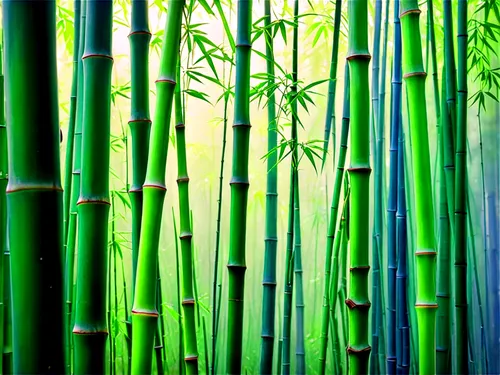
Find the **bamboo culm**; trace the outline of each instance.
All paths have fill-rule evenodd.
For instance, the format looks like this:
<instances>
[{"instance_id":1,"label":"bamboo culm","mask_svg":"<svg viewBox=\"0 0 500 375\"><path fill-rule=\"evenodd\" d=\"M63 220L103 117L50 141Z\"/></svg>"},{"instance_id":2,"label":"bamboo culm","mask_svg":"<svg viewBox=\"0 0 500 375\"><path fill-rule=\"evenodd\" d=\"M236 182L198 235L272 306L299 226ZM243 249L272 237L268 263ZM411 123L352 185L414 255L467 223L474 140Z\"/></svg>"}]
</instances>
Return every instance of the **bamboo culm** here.
<instances>
[{"instance_id":1,"label":"bamboo culm","mask_svg":"<svg viewBox=\"0 0 500 375\"><path fill-rule=\"evenodd\" d=\"M165 176L173 101L176 82L176 75L182 20L182 13L185 1L170 0L160 61L160 69L159 76L156 82L157 93L156 100L156 111L152 126L146 175L143 187L143 209L137 266L132 316L132 374L147 374L151 373L153 347L158 315L156 304L156 277L150 277L157 273L158 251L163 204L166 192Z\"/></svg>"},{"instance_id":2,"label":"bamboo culm","mask_svg":"<svg viewBox=\"0 0 500 375\"><path fill-rule=\"evenodd\" d=\"M387 373L392 375L397 373L397 350L396 339L397 335L396 302L397 276L397 244L398 246L397 221L398 195L400 193L398 189L398 179L399 167L398 163L399 153L398 149L401 124L401 105L402 101L401 96L402 77L401 56L401 31L399 17L399 1L394 1L394 49L392 79L391 100L391 123L389 192L387 208L388 270L387 288L388 302L387 329L388 329L387 340Z\"/></svg>"},{"instance_id":3,"label":"bamboo culm","mask_svg":"<svg viewBox=\"0 0 500 375\"><path fill-rule=\"evenodd\" d=\"M337 80L338 52L342 10L342 0L336 0L335 5L334 24L330 69L330 74L329 76L330 80L328 86L328 97L325 122L324 142L323 167L325 163L329 144L330 132L332 132L333 152L332 152L334 164L335 164L335 156L336 152L335 147L335 126L336 122L335 115L335 103Z\"/></svg>"},{"instance_id":4,"label":"bamboo culm","mask_svg":"<svg viewBox=\"0 0 500 375\"><path fill-rule=\"evenodd\" d=\"M56 3L50 1L38 2L14 0L2 2L5 66L5 91L7 119L8 181L6 189L7 212L7 235L10 249L12 312L13 374L35 374L46 373L48 368L53 373L64 373L63 294L63 194L60 178L59 144L60 140L57 81L56 36ZM21 49L18 42L21 38L24 42ZM51 345L46 344L49 336Z\"/></svg>"},{"instance_id":5,"label":"bamboo culm","mask_svg":"<svg viewBox=\"0 0 500 375\"><path fill-rule=\"evenodd\" d=\"M82 144L81 155L81 184L78 202L78 242L77 273L80 281L77 285L75 323L73 330L74 350L74 374L97 374L105 372L106 344L108 333L106 317L106 300L108 236L108 219L110 206L109 187L109 175L110 155L109 148L110 136L111 74L113 59L111 55L112 35L112 1L101 0L87 2L85 47L83 58L84 79Z\"/></svg>"},{"instance_id":6,"label":"bamboo culm","mask_svg":"<svg viewBox=\"0 0 500 375\"><path fill-rule=\"evenodd\" d=\"M264 375L272 374L274 350L275 332L276 276L277 243L278 193L278 180L277 151L274 150L277 145L276 101L274 90L269 90L267 94L268 98L267 110L268 118L268 152L270 152L267 161L266 215L265 252L264 260L263 293L261 344L260 373ZM276 82L274 78L275 72L274 63L273 40L272 32L269 26L271 22L271 0L264 0L265 20L265 31L267 66L267 72L270 86Z\"/></svg>"},{"instance_id":7,"label":"bamboo culm","mask_svg":"<svg viewBox=\"0 0 500 375\"><path fill-rule=\"evenodd\" d=\"M468 185L467 180L467 161L466 157L467 137L467 48L468 44L467 27L467 0L458 0L458 35L457 40L458 60L457 111L456 147L455 166L456 166L454 211L455 215L455 278L455 306L456 324L455 345L456 351L455 355L456 361L455 372L462 374L467 374L469 361L468 330L468 324L467 287L468 283L467 262L467 239L466 202Z\"/></svg>"},{"instance_id":8,"label":"bamboo culm","mask_svg":"<svg viewBox=\"0 0 500 375\"><path fill-rule=\"evenodd\" d=\"M295 199L298 180L297 174L298 172L298 134L297 123L298 117L296 96L297 92L298 62L298 20L299 4L298 0L294 0L293 10L294 18L292 52L292 81L290 89L288 105L290 109L291 117L291 144L290 177L290 188L288 220L288 228L285 261L284 295L283 310L283 333L282 358L282 375L289 375L291 371L291 338L292 310L294 278L294 255L295 227Z\"/></svg>"},{"instance_id":9,"label":"bamboo culm","mask_svg":"<svg viewBox=\"0 0 500 375\"><path fill-rule=\"evenodd\" d=\"M178 63L177 80L177 84L175 90L175 130L177 145L177 156L178 176L177 180L179 197L180 236L179 236L182 259L182 298L183 320L184 344L184 357L186 372L187 375L198 374L198 357L195 315L195 309L196 299L193 293L193 280L197 280L193 276L193 257L192 232L190 216L189 193L189 179L187 165L185 126L182 103L182 93L180 85L180 63Z\"/></svg>"},{"instance_id":10,"label":"bamboo culm","mask_svg":"<svg viewBox=\"0 0 500 375\"><path fill-rule=\"evenodd\" d=\"M368 328L370 303L368 289L368 275L370 267L369 258L369 183L371 171L370 160L369 128L370 124L370 106L368 72L369 64L371 58L368 47L368 1L349 2L348 17L350 25L348 47L348 58L350 73L350 105L351 153L351 165L349 169L350 182L351 186L350 195L351 200L349 225L350 251L350 282L349 295L347 300L349 325L349 340L347 348L349 373L354 374L367 373L371 349L368 338Z\"/></svg>"},{"instance_id":11,"label":"bamboo culm","mask_svg":"<svg viewBox=\"0 0 500 375\"><path fill-rule=\"evenodd\" d=\"M231 374L241 374L243 324L245 275L246 267L245 255L246 251L246 226L248 191L249 187L248 170L250 123L250 69L251 47L252 0L238 1L237 19L235 102L233 132L233 155L232 176L230 184L231 188L230 220L229 257L227 266L228 272L228 303L227 324L228 328L226 358L226 373Z\"/></svg>"},{"instance_id":12,"label":"bamboo culm","mask_svg":"<svg viewBox=\"0 0 500 375\"><path fill-rule=\"evenodd\" d=\"M427 114L425 96L425 80L426 74L423 67L419 19L420 11L416 0L400 1L400 17L401 21L403 53L402 62L403 76L406 86L408 105L408 118L412 143L413 178L416 182L414 188L417 235L415 256L416 260L417 294L415 307L417 315L418 326L419 356L419 369L422 374L432 374L436 373L435 353L436 347L435 334L437 305L436 300L436 251L434 233L434 219L427 123Z\"/></svg>"}]
</instances>

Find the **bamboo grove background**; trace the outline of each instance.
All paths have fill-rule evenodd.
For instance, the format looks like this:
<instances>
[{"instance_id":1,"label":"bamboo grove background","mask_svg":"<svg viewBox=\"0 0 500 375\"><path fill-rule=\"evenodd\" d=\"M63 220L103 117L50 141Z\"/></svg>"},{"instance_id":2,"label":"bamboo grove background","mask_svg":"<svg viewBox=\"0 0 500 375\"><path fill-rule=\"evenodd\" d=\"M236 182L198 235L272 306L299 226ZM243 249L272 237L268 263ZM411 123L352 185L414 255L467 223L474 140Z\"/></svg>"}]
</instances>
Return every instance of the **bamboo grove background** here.
<instances>
[{"instance_id":1,"label":"bamboo grove background","mask_svg":"<svg viewBox=\"0 0 500 375\"><path fill-rule=\"evenodd\" d=\"M7 105L0 110L0 176L1 240L0 333L2 373L217 374L465 373L500 374L500 204L500 141L499 68L500 1L353 1L219 1L14 1L2 1L2 64L0 84ZM38 271L52 276L37 286Z\"/></svg>"}]
</instances>

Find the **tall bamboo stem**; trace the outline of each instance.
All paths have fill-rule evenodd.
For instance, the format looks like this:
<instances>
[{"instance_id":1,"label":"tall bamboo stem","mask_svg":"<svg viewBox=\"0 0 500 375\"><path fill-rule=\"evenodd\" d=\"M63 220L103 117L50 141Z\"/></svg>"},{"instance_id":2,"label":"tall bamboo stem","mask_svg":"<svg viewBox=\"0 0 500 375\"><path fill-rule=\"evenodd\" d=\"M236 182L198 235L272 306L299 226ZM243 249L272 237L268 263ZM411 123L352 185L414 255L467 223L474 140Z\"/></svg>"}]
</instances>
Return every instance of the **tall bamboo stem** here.
<instances>
[{"instance_id":1,"label":"tall bamboo stem","mask_svg":"<svg viewBox=\"0 0 500 375\"><path fill-rule=\"evenodd\" d=\"M156 111L152 127L146 175L143 187L143 201L142 230L140 236L132 317L132 374L147 374L151 373L153 347L158 315L156 304L156 292L157 286L156 277L151 277L157 273L158 252L163 204L166 193L165 175L174 92L176 84L176 73L181 31L183 9L185 1L170 0L164 35L164 40L161 53L159 77L156 82L157 93L156 100Z\"/></svg>"},{"instance_id":2,"label":"tall bamboo stem","mask_svg":"<svg viewBox=\"0 0 500 375\"><path fill-rule=\"evenodd\" d=\"M234 120L233 129L233 160L231 186L230 233L229 245L228 274L229 278L228 303L228 310L227 362L226 373L231 374L241 374L244 300L244 286L246 266L245 262L247 205L249 184L248 175L248 164L250 125L250 68L251 46L252 0L239 0L238 5L238 11L236 51L236 75Z\"/></svg>"},{"instance_id":3,"label":"tall bamboo stem","mask_svg":"<svg viewBox=\"0 0 500 375\"><path fill-rule=\"evenodd\" d=\"M434 374L436 370L435 357L436 342L435 337L436 315L437 308L436 297L436 254L434 232L434 220L427 123L427 114L425 96L425 80L426 74L423 67L419 19L420 13L417 0L400 0L400 15L402 30L403 56L403 75L407 90L409 123L412 145L413 177L415 181L414 192L416 204L415 209L417 233L415 254L416 260L417 284L416 308L418 325L419 347L419 367L422 374Z\"/></svg>"},{"instance_id":4,"label":"tall bamboo stem","mask_svg":"<svg viewBox=\"0 0 500 375\"><path fill-rule=\"evenodd\" d=\"M13 334L13 372L17 374L38 374L47 372L64 373L63 294L63 195L60 178L59 144L60 140L58 111L56 41L56 5L54 1L35 2L31 1L7 1L2 2L5 56L5 84L7 123L7 139L9 180L6 189L7 210L8 214L7 233L11 255L11 279ZM46 344L50 336L50 345Z\"/></svg>"},{"instance_id":5,"label":"tall bamboo stem","mask_svg":"<svg viewBox=\"0 0 500 375\"><path fill-rule=\"evenodd\" d=\"M351 185L350 230L350 281L349 296L346 302L349 308L349 340L347 351L349 358L349 374L367 373L371 348L368 339L368 327L370 303L368 289L368 274L370 269L368 240L369 236L369 182L371 170L370 163L370 145L369 141L370 113L369 109L370 105L368 72L370 57L368 46L368 3L364 0L349 2L348 16L350 25L348 48L348 58L350 70L351 156L351 165L349 172Z\"/></svg>"}]
</instances>

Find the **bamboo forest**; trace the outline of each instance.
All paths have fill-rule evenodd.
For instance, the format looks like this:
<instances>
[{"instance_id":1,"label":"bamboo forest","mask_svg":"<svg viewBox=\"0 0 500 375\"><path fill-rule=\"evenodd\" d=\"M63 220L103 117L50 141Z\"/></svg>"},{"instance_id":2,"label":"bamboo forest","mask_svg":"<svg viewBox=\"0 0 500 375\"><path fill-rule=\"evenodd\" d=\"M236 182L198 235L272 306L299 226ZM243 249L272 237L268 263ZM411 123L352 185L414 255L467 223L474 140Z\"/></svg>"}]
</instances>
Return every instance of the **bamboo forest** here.
<instances>
[{"instance_id":1,"label":"bamboo forest","mask_svg":"<svg viewBox=\"0 0 500 375\"><path fill-rule=\"evenodd\" d=\"M500 0L1 0L0 64L0 374L105 374L110 375L325 374L500 374Z\"/></svg>"}]
</instances>

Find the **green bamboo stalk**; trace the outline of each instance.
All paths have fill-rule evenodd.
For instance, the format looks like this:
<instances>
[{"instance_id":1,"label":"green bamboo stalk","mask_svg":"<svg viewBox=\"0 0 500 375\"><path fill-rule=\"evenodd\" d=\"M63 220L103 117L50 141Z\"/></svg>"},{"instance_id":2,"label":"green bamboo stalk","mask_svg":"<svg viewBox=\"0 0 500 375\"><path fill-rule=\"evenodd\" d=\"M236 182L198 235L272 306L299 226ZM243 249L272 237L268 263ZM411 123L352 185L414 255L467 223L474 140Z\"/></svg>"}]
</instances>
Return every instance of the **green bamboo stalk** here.
<instances>
[{"instance_id":1,"label":"green bamboo stalk","mask_svg":"<svg viewBox=\"0 0 500 375\"><path fill-rule=\"evenodd\" d=\"M454 203L455 201L455 163L454 159L455 155L455 143L456 113L456 72L453 39L453 25L451 0L443 0L444 16L444 48L445 52L444 61L445 70L443 76L446 80L446 91L447 111L442 114L448 116L448 126L443 129L445 138L444 141L445 152L444 156L445 170L446 174L448 205L451 230L452 242L455 237L454 231L455 227Z\"/></svg>"},{"instance_id":2,"label":"green bamboo stalk","mask_svg":"<svg viewBox=\"0 0 500 375\"><path fill-rule=\"evenodd\" d=\"M148 68L149 58L149 45L151 37L148 22L148 0L132 0L131 29L129 34L131 71L131 116L129 122L132 144L132 185L129 190L132 214L132 301L135 287L142 212L143 202L143 186L146 174L151 123L149 111L149 72ZM129 327L132 322L127 322Z\"/></svg>"},{"instance_id":3,"label":"green bamboo stalk","mask_svg":"<svg viewBox=\"0 0 500 375\"><path fill-rule=\"evenodd\" d=\"M276 148L277 144L276 101L274 90L270 89L267 93L268 99L267 107L268 123L268 146L267 173L266 204L265 252L264 260L263 293L261 345L260 373L264 375L272 374L273 358L274 353L275 323L276 285L277 284L276 275L277 241L278 195L278 170L277 165L278 157ZM271 19L271 0L264 0L264 6L265 16L264 20L266 49L268 85L273 86L275 82L274 75L275 75L273 41L272 31L270 27Z\"/></svg>"},{"instance_id":4,"label":"green bamboo stalk","mask_svg":"<svg viewBox=\"0 0 500 375\"><path fill-rule=\"evenodd\" d=\"M332 45L332 50L330 68L328 91L328 97L325 122L324 147L322 166L323 168L326 161L326 157L328 150L330 134L330 130L332 132L333 150L332 154L335 165L335 157L336 153L335 146L336 139L335 138L335 126L336 122L335 111L335 103L337 80L338 54L340 30L341 22L342 0L336 0L335 5L333 38Z\"/></svg>"},{"instance_id":5,"label":"green bamboo stalk","mask_svg":"<svg viewBox=\"0 0 500 375\"><path fill-rule=\"evenodd\" d=\"M294 0L293 12L294 16L292 58L292 82L290 88L289 99L288 103L291 114L291 148L290 183L290 188L288 220L288 228L286 248L285 265L284 292L283 327L282 364L282 371L283 375L289 375L291 370L291 332L293 291L294 275L293 271L294 267L294 257L295 225L295 214L294 205L298 180L297 174L298 172L298 135L297 122L298 118L297 105L297 97L298 57L298 24L299 4L298 0Z\"/></svg>"},{"instance_id":6,"label":"green bamboo stalk","mask_svg":"<svg viewBox=\"0 0 500 375\"><path fill-rule=\"evenodd\" d=\"M224 88L224 100L222 145L219 174L219 185L217 205L216 234L216 239L214 255L214 262L212 296L212 345L211 374L214 375L216 372L215 361L216 363L217 345L217 335L219 326L218 321L220 306L220 293L217 293L218 286L219 266L220 242L222 207L223 181L227 135L228 113L228 109L230 94L230 88ZM228 81L231 81L233 66L231 65L229 72L229 76Z\"/></svg>"},{"instance_id":7,"label":"green bamboo stalk","mask_svg":"<svg viewBox=\"0 0 500 375\"><path fill-rule=\"evenodd\" d=\"M370 373L375 375L379 373L380 366L379 359L379 348L384 346L379 337L382 333L380 328L381 314L381 294L380 254L382 251L382 239L381 235L382 217L382 196L381 185L382 181L381 176L381 151L378 146L379 130L379 87L381 82L380 73L380 43L382 11L382 0L375 0L375 22L373 40L372 74L371 99L372 105L371 109L372 145L374 157L374 212L372 242L372 294L373 304L371 312L372 325L371 323L372 353L370 360Z\"/></svg>"},{"instance_id":8,"label":"green bamboo stalk","mask_svg":"<svg viewBox=\"0 0 500 375\"><path fill-rule=\"evenodd\" d=\"M5 120L5 105L4 86L3 63L3 38L0 30L0 370L3 370L3 358L6 329L6 317L8 313L5 301L5 296L4 275L6 267L4 254L7 249L7 220L6 197L6 189L8 182L7 138Z\"/></svg>"},{"instance_id":9,"label":"green bamboo stalk","mask_svg":"<svg viewBox=\"0 0 500 375\"><path fill-rule=\"evenodd\" d=\"M175 125L178 174L177 182L178 186L179 202L180 230L180 245L182 257L182 295L184 344L184 357L186 368L186 373L189 375L198 373L198 357L196 327L195 316L195 307L197 296L193 295L193 283L196 279L194 273L193 259L192 228L190 216L189 193L189 179L187 167L186 142L185 139L185 123L183 114L180 72L181 67L178 61L177 74L177 84L175 88Z\"/></svg>"},{"instance_id":10,"label":"green bamboo stalk","mask_svg":"<svg viewBox=\"0 0 500 375\"><path fill-rule=\"evenodd\" d=\"M64 255L66 252L66 248L70 215L72 184L74 140L77 104L78 81L79 71L79 62L80 56L79 51L81 8L81 0L74 0L74 26L73 59L73 65L72 80L70 102L69 116L65 162L64 191L64 249L65 247Z\"/></svg>"},{"instance_id":11,"label":"green bamboo stalk","mask_svg":"<svg viewBox=\"0 0 500 375\"><path fill-rule=\"evenodd\" d=\"M340 142L339 156L338 160L330 212L330 218L328 226L327 243L325 265L324 271L325 277L323 295L321 329L320 340L319 367L320 365L319 374L324 375L326 370L326 358L328 342L328 333L329 319L328 312L330 304L330 277L332 258L332 251L335 239L335 231L339 205L340 195L344 173L345 162L347 151L347 144L349 129L349 111L350 107L349 94L350 89L349 80L349 66L346 62L345 66L344 85L344 101L341 133Z\"/></svg>"},{"instance_id":12,"label":"green bamboo stalk","mask_svg":"<svg viewBox=\"0 0 500 375\"><path fill-rule=\"evenodd\" d=\"M83 111L84 75L83 62L82 58L84 54L86 30L86 17L87 1L81 0L81 14L79 40L77 96L74 141L74 147L72 169L71 203L66 241L64 280L65 286L65 352L66 370L68 374L71 373L73 345L73 303L75 256L77 229L77 204L80 193L81 169L82 132L83 124Z\"/></svg>"},{"instance_id":13,"label":"green bamboo stalk","mask_svg":"<svg viewBox=\"0 0 500 375\"><path fill-rule=\"evenodd\" d=\"M302 250L300 214L300 204L299 181L298 170L295 175L296 182L295 180L294 228L295 237L294 250L294 269L297 285L295 290L296 294L295 298L296 302L296 374L306 374L306 357L304 325L304 314L305 306L303 286Z\"/></svg>"},{"instance_id":14,"label":"green bamboo stalk","mask_svg":"<svg viewBox=\"0 0 500 375\"><path fill-rule=\"evenodd\" d=\"M228 269L229 280L228 301L228 312L227 316L228 328L226 357L227 361L226 372L230 374L237 374L241 373L244 297L244 284L246 267L245 260L245 251L247 204L249 183L248 178L248 165L250 122L250 102L249 98L250 82L251 27L252 23L252 0L242 0L238 2L236 56L235 114L233 128L233 161L231 187L230 231Z\"/></svg>"},{"instance_id":15,"label":"green bamboo stalk","mask_svg":"<svg viewBox=\"0 0 500 375\"><path fill-rule=\"evenodd\" d=\"M8 183L7 134L5 115L5 92L3 68L4 55L3 52L3 34L0 29L0 133L0 345L0 371L6 375L12 373L12 331L11 327L12 323L10 303L11 296L10 281L10 255L7 238L7 220L6 197L6 188Z\"/></svg>"},{"instance_id":16,"label":"green bamboo stalk","mask_svg":"<svg viewBox=\"0 0 500 375\"><path fill-rule=\"evenodd\" d=\"M427 114L425 98L425 78L426 74L423 68L419 19L420 12L417 0L401 0L400 16L402 31L403 55L403 77L406 83L408 104L408 113L412 146L413 177L415 181L414 192L416 204L415 209L417 233L416 250L417 294L415 307L417 312L419 347L419 369L421 374L434 374L436 370L435 355L436 346L435 333L437 304L436 299L436 256L434 232L434 220L427 125Z\"/></svg>"},{"instance_id":17,"label":"green bamboo stalk","mask_svg":"<svg viewBox=\"0 0 500 375\"><path fill-rule=\"evenodd\" d=\"M77 285L75 324L73 329L74 351L74 374L96 374L105 372L106 342L108 331L106 320L106 285L108 240L108 218L110 206L109 197L109 164L111 76L113 61L111 54L112 28L112 1L105 0L89 1L87 7L87 24L83 62L84 75L83 112L83 124L80 198L78 202L78 242L77 273L80 281Z\"/></svg>"},{"instance_id":18,"label":"green bamboo stalk","mask_svg":"<svg viewBox=\"0 0 500 375\"><path fill-rule=\"evenodd\" d=\"M430 49L431 55L432 75L434 98L434 102L437 121L438 125L440 120L441 114L441 103L439 95L438 74L437 62L436 43L434 23L434 9L433 0L428 0L428 9L429 27Z\"/></svg>"},{"instance_id":19,"label":"green bamboo stalk","mask_svg":"<svg viewBox=\"0 0 500 375\"><path fill-rule=\"evenodd\" d=\"M450 250L451 243L450 232L450 225L448 203L446 192L446 187L444 157L444 129L449 126L449 119L446 101L445 88L445 84L442 87L443 94L441 97L443 114L438 136L440 138L439 147L439 170L440 180L439 195L440 199L439 212L439 238L437 286L437 299L438 303L437 320L436 353L436 372L439 374L448 374L452 373L451 362L451 328L450 311L451 307L450 303L451 293L450 286L451 282L450 269L451 265Z\"/></svg>"},{"instance_id":20,"label":"green bamboo stalk","mask_svg":"<svg viewBox=\"0 0 500 375\"><path fill-rule=\"evenodd\" d=\"M176 82L176 71L179 48L184 0L179 1L171 0L165 28L161 57L159 77L156 82L157 92L156 101L157 101L151 136L146 176L143 188L143 207L142 226L137 265L134 305L132 313L132 374L147 374L151 373L154 336L158 315L156 307L156 278L150 277L156 273L158 258L158 250L163 204L166 192L165 181L165 174L173 99Z\"/></svg>"},{"instance_id":21,"label":"green bamboo stalk","mask_svg":"<svg viewBox=\"0 0 500 375\"><path fill-rule=\"evenodd\" d=\"M180 268L181 270L179 259L179 248L177 239L178 235L176 221L174 213L174 209L172 207L172 216L174 229L175 247L176 271L176 278L177 300L178 326L179 330L178 340L179 344L179 358L184 358L184 350L182 322L181 298L180 283ZM183 375L185 362L183 361L178 361L179 365L179 375Z\"/></svg>"},{"instance_id":22,"label":"green bamboo stalk","mask_svg":"<svg viewBox=\"0 0 500 375\"><path fill-rule=\"evenodd\" d=\"M455 200L454 204L455 218L455 301L456 327L455 341L456 353L456 363L455 372L462 374L468 373L468 329L467 282L468 278L467 267L467 224L466 220L467 174L466 144L467 140L467 47L468 43L467 26L467 1L458 0L458 36L457 40L458 60L457 113L456 150L455 163L456 167L455 184Z\"/></svg>"},{"instance_id":23,"label":"green bamboo stalk","mask_svg":"<svg viewBox=\"0 0 500 375\"><path fill-rule=\"evenodd\" d=\"M63 194L60 181L58 99L57 87L56 32L56 4L52 1L37 2L27 1L4 1L2 5L4 34L6 111L8 124L7 137L9 181L6 190L8 216L7 233L11 255L11 276L13 331L13 372L17 374L36 374L45 373L49 367L53 373L64 373L63 294ZM19 43L20 37L24 41L21 49ZM46 344L50 336L50 345Z\"/></svg>"},{"instance_id":24,"label":"green bamboo stalk","mask_svg":"<svg viewBox=\"0 0 500 375\"><path fill-rule=\"evenodd\" d=\"M364 0L349 2L348 17L350 25L348 47L348 59L350 71L350 87L351 165L349 169L351 188L350 198L352 203L350 210L350 282L349 295L346 303L349 308L348 314L349 320L349 341L347 349L350 374L356 374L367 373L371 347L369 346L368 333L369 312L370 304L368 291L369 255L369 180L371 171L370 162L369 125L370 127L369 110L370 104L368 74L368 69L371 56L368 49L368 2Z\"/></svg>"}]
</instances>

